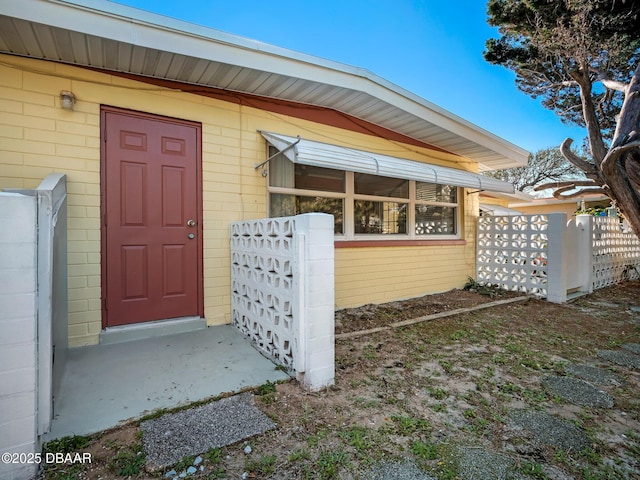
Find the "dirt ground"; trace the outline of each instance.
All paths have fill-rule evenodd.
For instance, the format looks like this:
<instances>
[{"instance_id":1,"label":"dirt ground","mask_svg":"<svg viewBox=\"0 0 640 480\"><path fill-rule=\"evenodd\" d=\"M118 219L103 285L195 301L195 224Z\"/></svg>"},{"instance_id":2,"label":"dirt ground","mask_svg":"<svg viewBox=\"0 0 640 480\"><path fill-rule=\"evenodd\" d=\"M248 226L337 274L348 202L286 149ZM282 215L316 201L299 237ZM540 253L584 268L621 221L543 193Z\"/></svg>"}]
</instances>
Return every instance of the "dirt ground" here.
<instances>
[{"instance_id":1,"label":"dirt ground","mask_svg":"<svg viewBox=\"0 0 640 480\"><path fill-rule=\"evenodd\" d=\"M395 322L515 297L515 293L491 292L492 296L460 290L403 301L336 312L336 385L316 393L304 392L295 381L256 389L256 403L277 425L276 429L236 444L203 453L202 469L187 478L208 479L359 479L367 468L384 459L408 458L430 476L439 480L461 478L454 449L461 445L482 448L507 456L514 466L511 478L556 479L640 479L640 370L607 362L597 355L600 350L620 350L627 345L640 343L640 282L627 282L562 305L531 299L422 322L409 326L345 338L341 334L390 325ZM92 465L55 466L42 473L40 479L68 479L165 478L165 471L147 472L137 422L93 437L68 439L46 447L51 451L92 452ZM614 408L594 408L575 405L544 389L541 380L548 375L564 376L568 365L587 364L616 375L622 382L598 387L614 397ZM509 423L510 412L525 409L541 411L569 420L588 436L591 447L579 452L537 444ZM190 458L173 467L178 475L194 461Z\"/></svg>"}]
</instances>

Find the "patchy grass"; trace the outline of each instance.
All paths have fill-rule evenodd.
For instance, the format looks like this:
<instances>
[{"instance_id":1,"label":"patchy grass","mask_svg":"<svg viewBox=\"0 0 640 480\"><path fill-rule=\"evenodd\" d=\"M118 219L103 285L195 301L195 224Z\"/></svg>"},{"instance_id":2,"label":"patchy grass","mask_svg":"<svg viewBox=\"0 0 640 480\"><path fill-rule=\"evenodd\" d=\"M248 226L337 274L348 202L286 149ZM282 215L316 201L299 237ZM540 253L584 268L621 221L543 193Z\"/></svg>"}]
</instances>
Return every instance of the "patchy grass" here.
<instances>
[{"instance_id":1,"label":"patchy grass","mask_svg":"<svg viewBox=\"0 0 640 480\"><path fill-rule=\"evenodd\" d=\"M562 305L536 300L507 304L371 334L336 340L336 385L316 393L305 392L294 382L256 387L257 405L278 424L278 429L250 439L252 454L244 454L244 442L202 453L204 470L188 478L203 480L223 478L326 480L344 478L363 479L360 473L380 459L409 458L437 480L458 478L457 446L474 446L510 456L523 479L553 478L552 471L579 480L640 478L640 373L615 365L598 363L596 352L601 349L616 349L626 343L640 343L640 315L628 308L637 304L640 282L629 282ZM137 422L124 428L91 437L71 437L45 447L57 451L90 451L95 459L91 466L61 465L41 472L42 479L162 479L163 472L145 472ZM382 308L368 306L339 314L341 332L386 325L401 320L461 307L506 297L502 291L486 295L467 291L456 291L387 305ZM607 410L577 407L550 395L541 388L540 379L546 375L563 375L567 364L595 363L623 378L623 386L598 386L615 397L615 408ZM587 433L593 446L582 454L533 445L510 427L509 412L522 408L541 410L569 419Z\"/></svg>"}]
</instances>

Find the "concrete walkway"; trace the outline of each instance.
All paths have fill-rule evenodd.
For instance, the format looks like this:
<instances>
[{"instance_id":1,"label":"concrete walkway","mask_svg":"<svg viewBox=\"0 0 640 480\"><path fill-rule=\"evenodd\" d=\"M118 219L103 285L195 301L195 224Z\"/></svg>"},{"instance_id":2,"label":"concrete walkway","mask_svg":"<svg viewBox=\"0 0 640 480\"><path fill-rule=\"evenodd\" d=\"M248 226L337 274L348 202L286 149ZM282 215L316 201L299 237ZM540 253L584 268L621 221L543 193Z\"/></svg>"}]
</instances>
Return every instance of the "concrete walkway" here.
<instances>
[{"instance_id":1,"label":"concrete walkway","mask_svg":"<svg viewBox=\"0 0 640 480\"><path fill-rule=\"evenodd\" d=\"M286 374L276 369L274 364L263 356L232 326L224 325L183 333L122 343L85 347L69 350L58 396L54 401L54 417L51 432L45 436L45 441L65 436L90 434L113 427L124 421L137 418L160 408L171 408L222 394L289 378Z\"/></svg>"}]
</instances>

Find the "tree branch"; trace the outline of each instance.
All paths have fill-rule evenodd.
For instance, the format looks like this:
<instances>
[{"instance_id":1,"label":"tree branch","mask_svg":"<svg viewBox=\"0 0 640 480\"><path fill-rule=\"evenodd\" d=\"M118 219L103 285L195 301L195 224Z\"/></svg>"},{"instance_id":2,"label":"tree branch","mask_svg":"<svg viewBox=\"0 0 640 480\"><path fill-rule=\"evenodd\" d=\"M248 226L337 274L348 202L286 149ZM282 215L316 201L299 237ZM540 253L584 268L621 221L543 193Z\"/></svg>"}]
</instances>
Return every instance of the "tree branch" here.
<instances>
[{"instance_id":1,"label":"tree branch","mask_svg":"<svg viewBox=\"0 0 640 480\"><path fill-rule=\"evenodd\" d=\"M640 148L640 139L637 139L613 148L608 152L601 165L601 168L604 176L608 178L608 176L613 174L619 160L621 156L627 153L635 148Z\"/></svg>"},{"instance_id":2,"label":"tree branch","mask_svg":"<svg viewBox=\"0 0 640 480\"><path fill-rule=\"evenodd\" d=\"M593 179L594 181L599 180L598 173L596 167L592 164L586 161L577 155L571 150L571 146L573 142L572 138L567 138L561 143L560 150L564 158L584 172L587 177Z\"/></svg>"},{"instance_id":3,"label":"tree branch","mask_svg":"<svg viewBox=\"0 0 640 480\"><path fill-rule=\"evenodd\" d=\"M583 181L572 181L552 182L540 185L535 188L534 187L534 191L540 191L548 189L563 189L563 191L570 190L580 186L592 187L605 188L599 184L593 181L587 180Z\"/></svg>"},{"instance_id":4,"label":"tree branch","mask_svg":"<svg viewBox=\"0 0 640 480\"><path fill-rule=\"evenodd\" d=\"M621 92L626 93L629 86L627 83L613 80L605 78L598 78L598 82L599 81L608 89Z\"/></svg>"},{"instance_id":5,"label":"tree branch","mask_svg":"<svg viewBox=\"0 0 640 480\"><path fill-rule=\"evenodd\" d=\"M592 97L592 84L586 72L587 68L582 68L583 74L576 72L572 73L572 78L577 81L580 86L580 97L582 105L583 115L587 129L588 134L588 138L592 156L596 164L600 164L606 155L607 151L603 138Z\"/></svg>"},{"instance_id":6,"label":"tree branch","mask_svg":"<svg viewBox=\"0 0 640 480\"><path fill-rule=\"evenodd\" d=\"M570 187L565 187L557 190L553 192L554 198L561 199L569 199L579 197L587 193L590 194L600 194L608 196L608 191L602 188L582 189L573 193L563 195L564 192L573 189Z\"/></svg>"},{"instance_id":7,"label":"tree branch","mask_svg":"<svg viewBox=\"0 0 640 480\"><path fill-rule=\"evenodd\" d=\"M628 86L622 106L620 111L618 124L616 128L612 145L614 147L624 143L633 132L637 132L640 127L640 61L635 69Z\"/></svg>"}]
</instances>

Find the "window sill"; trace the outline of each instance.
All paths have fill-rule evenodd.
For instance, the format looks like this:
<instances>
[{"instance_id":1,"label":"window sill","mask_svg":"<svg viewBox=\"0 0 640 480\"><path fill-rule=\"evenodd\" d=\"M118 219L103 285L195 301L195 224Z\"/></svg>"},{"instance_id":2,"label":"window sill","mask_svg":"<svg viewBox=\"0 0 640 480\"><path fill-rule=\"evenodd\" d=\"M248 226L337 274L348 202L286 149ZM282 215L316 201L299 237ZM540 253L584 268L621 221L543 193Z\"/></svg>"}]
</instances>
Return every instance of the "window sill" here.
<instances>
[{"instance_id":1,"label":"window sill","mask_svg":"<svg viewBox=\"0 0 640 480\"><path fill-rule=\"evenodd\" d=\"M334 241L334 248L351 248L374 247L397 247L420 246L436 246L459 245L465 245L468 243L463 239L435 239L431 240L338 240Z\"/></svg>"}]
</instances>

